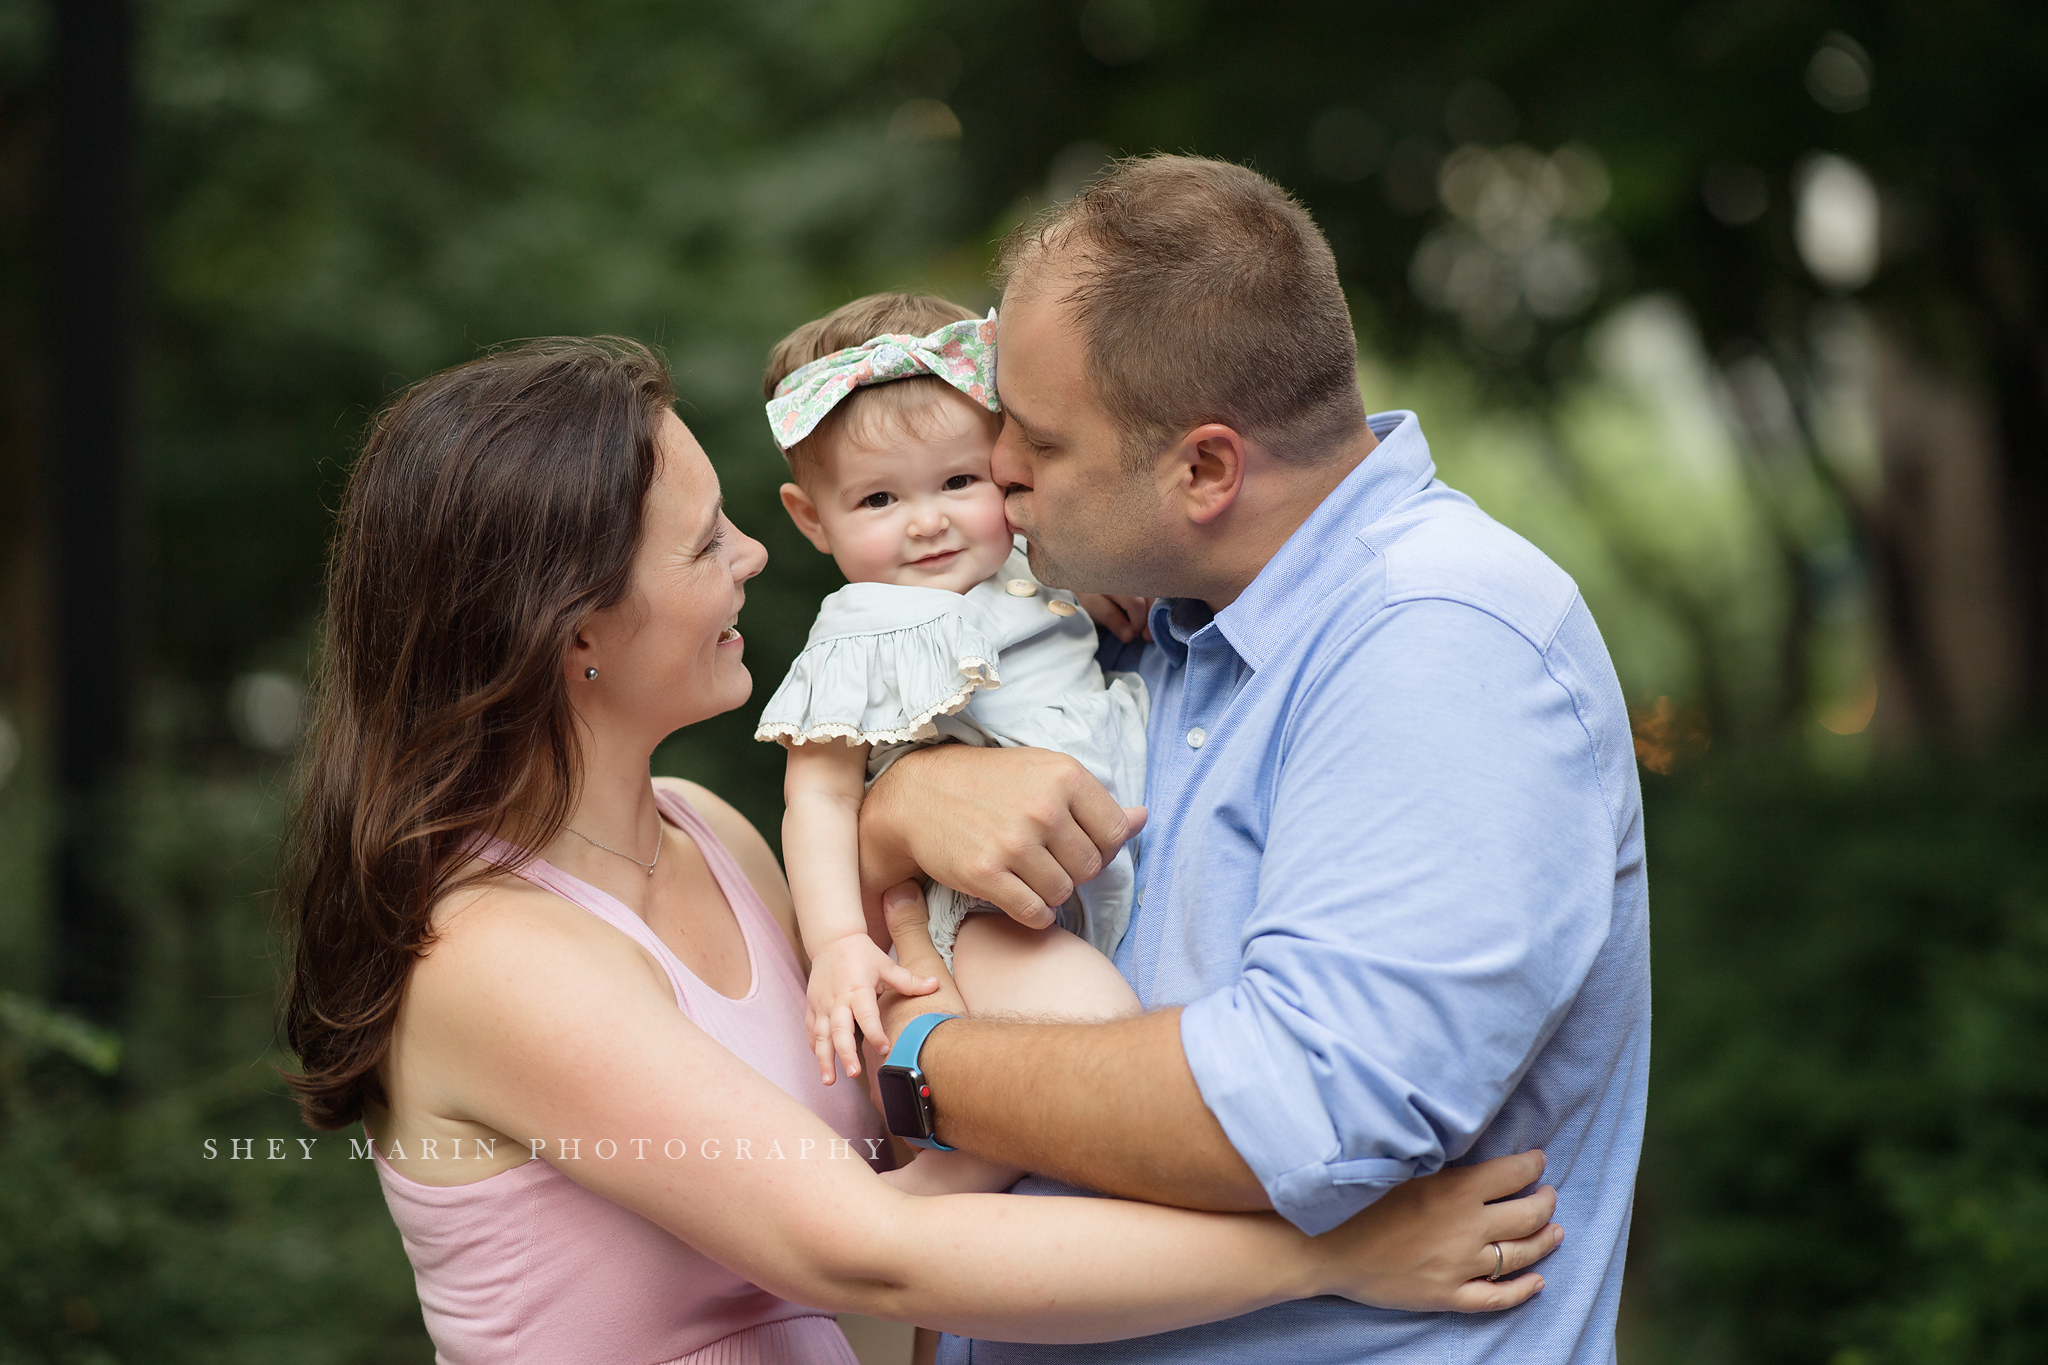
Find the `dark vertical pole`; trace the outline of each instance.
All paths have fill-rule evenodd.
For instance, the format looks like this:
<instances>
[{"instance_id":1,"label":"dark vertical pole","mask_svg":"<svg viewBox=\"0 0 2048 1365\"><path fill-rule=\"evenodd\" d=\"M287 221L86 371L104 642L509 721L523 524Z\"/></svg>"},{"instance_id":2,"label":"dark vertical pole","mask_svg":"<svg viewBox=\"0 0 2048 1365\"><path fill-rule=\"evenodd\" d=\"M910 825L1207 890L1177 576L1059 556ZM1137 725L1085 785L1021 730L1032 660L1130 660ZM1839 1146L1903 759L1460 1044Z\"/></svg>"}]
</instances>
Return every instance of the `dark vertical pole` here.
<instances>
[{"instance_id":1,"label":"dark vertical pole","mask_svg":"<svg viewBox=\"0 0 2048 1365\"><path fill-rule=\"evenodd\" d=\"M130 503L138 316L139 198L136 182L136 124L132 78L133 14L131 0L52 0L51 141L46 172L50 209L48 237L51 379L45 482L51 555L49 625L54 663L55 772L58 798L54 992L59 1000L102 1022L117 1022L125 1003L128 961L126 928L108 876L120 826L112 797L130 753L132 644Z\"/></svg>"}]
</instances>

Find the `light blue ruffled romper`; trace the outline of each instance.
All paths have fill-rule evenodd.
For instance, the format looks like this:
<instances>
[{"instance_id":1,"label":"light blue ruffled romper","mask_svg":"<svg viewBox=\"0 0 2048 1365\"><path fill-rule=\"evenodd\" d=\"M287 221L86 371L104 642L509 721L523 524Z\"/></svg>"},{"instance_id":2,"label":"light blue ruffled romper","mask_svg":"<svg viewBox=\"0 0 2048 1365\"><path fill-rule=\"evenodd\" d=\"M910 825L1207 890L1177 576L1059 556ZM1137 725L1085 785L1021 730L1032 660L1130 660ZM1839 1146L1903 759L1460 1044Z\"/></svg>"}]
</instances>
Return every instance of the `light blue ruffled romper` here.
<instances>
[{"instance_id":1,"label":"light blue ruffled romper","mask_svg":"<svg viewBox=\"0 0 2048 1365\"><path fill-rule=\"evenodd\" d=\"M1148 693L1136 674L1104 674L1096 661L1097 632L1070 592L1045 588L1034 579L1022 550L1014 551L999 573L962 594L929 588L867 583L851 584L826 597L803 650L765 708L755 737L789 744L840 740L870 746L869 781L911 748L952 740L980 746L1024 746L1058 750L1078 760L1125 805L1143 804ZM1127 848L1060 910L1060 923L1112 956L1129 922L1134 883L1132 852ZM932 939L949 964L959 923L968 912L998 910L984 901L933 883L928 894Z\"/></svg>"}]
</instances>

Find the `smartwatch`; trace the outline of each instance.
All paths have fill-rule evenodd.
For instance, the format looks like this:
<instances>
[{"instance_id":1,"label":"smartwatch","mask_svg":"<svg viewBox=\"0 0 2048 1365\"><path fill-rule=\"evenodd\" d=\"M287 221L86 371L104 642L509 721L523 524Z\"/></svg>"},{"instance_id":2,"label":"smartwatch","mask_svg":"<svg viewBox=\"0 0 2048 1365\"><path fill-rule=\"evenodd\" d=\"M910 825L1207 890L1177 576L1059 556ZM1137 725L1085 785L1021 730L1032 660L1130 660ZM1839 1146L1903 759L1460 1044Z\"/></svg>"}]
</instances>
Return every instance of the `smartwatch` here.
<instances>
[{"instance_id":1,"label":"smartwatch","mask_svg":"<svg viewBox=\"0 0 2048 1365\"><path fill-rule=\"evenodd\" d=\"M918 1065L922 1047L929 1034L940 1024L959 1016L936 1012L919 1015L900 1032L885 1063L877 1070L877 1082L889 1131L921 1147L942 1151L957 1150L937 1140L930 1083Z\"/></svg>"}]
</instances>

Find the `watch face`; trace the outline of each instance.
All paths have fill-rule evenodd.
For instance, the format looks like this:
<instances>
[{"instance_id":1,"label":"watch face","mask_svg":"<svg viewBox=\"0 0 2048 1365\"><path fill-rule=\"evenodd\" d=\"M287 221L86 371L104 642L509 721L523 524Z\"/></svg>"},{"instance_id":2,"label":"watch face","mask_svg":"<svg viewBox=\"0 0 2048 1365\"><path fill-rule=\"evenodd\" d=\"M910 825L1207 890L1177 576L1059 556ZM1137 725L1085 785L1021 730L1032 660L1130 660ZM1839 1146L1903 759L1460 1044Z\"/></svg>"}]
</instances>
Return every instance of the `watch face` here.
<instances>
[{"instance_id":1,"label":"watch face","mask_svg":"<svg viewBox=\"0 0 2048 1365\"><path fill-rule=\"evenodd\" d=\"M923 1082L920 1073L908 1068L884 1065L877 1073L877 1083L883 1104L885 1120L890 1131L898 1136L925 1138L932 1137L926 1118L926 1110L918 1091Z\"/></svg>"}]
</instances>

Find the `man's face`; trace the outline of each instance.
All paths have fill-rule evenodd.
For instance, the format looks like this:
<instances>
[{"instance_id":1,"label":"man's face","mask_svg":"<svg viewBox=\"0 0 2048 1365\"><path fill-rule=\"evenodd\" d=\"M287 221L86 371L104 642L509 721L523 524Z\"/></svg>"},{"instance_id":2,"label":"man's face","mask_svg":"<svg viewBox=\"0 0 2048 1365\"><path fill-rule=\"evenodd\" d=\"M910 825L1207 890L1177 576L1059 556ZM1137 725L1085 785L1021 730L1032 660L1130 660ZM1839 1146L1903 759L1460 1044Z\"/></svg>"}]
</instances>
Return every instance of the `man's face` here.
<instances>
[{"instance_id":1,"label":"man's face","mask_svg":"<svg viewBox=\"0 0 2048 1365\"><path fill-rule=\"evenodd\" d=\"M1170 592L1171 574L1160 573L1162 553L1168 553L1163 496L1152 471L1130 472L1120 452L1120 436L1086 373L1086 342L1061 297L1072 285L1048 262L1026 281L1012 283L998 316L997 383L1005 417L992 460L994 480L1008 489L1005 509L1011 525L1028 539L1031 568L1044 584L1080 591L1148 596Z\"/></svg>"}]
</instances>

